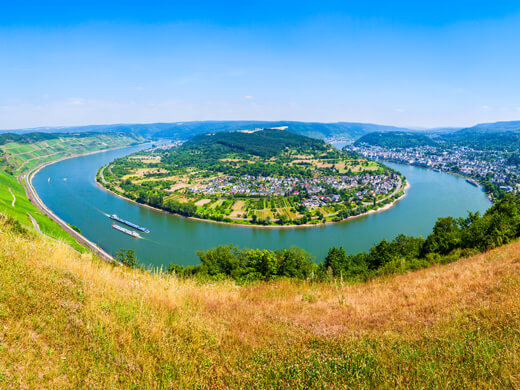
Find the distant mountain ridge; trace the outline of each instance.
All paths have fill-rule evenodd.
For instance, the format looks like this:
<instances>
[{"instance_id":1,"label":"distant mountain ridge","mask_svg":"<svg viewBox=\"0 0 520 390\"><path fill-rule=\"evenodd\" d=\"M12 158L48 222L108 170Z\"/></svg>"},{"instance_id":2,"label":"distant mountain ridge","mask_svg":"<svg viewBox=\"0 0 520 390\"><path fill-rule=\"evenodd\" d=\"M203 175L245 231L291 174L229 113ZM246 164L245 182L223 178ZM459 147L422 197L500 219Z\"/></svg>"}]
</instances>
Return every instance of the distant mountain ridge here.
<instances>
[{"instance_id":1,"label":"distant mountain ridge","mask_svg":"<svg viewBox=\"0 0 520 390\"><path fill-rule=\"evenodd\" d=\"M236 120L232 121L195 121L164 123L162 122L145 124L141 123L129 124L113 124L101 125L42 127L21 129L1 130L0 134L11 133L23 134L28 132L49 133L121 132L132 132L145 137L185 139L189 139L201 134L212 133L224 131L249 130L268 128L285 128L294 133L320 139L337 138L343 141L354 141L369 133L376 132L399 132L439 136L449 141L450 136L455 135L459 138L468 135L475 136L488 134L511 133L520 133L520 121L505 121L490 123L483 123L464 128L450 127L423 129L412 128L356 122L343 122L327 123L319 122Z\"/></svg>"},{"instance_id":2,"label":"distant mountain ridge","mask_svg":"<svg viewBox=\"0 0 520 390\"><path fill-rule=\"evenodd\" d=\"M68 127L42 127L38 128L7 130L12 133L37 132L61 132L134 132L146 137L169 138L191 138L199 134L214 132L240 130L248 130L264 128L286 127L290 131L298 134L320 139L332 137L339 137L354 140L365 134L375 131L414 131L409 129L399 127L367 123L349 122L326 123L314 122L282 121L192 121L188 122L135 124L92 125Z\"/></svg>"},{"instance_id":3,"label":"distant mountain ridge","mask_svg":"<svg viewBox=\"0 0 520 390\"><path fill-rule=\"evenodd\" d=\"M455 133L488 133L511 132L516 132L520 131L520 121L502 121L498 122L488 123L482 123L471 127L463 128Z\"/></svg>"}]
</instances>

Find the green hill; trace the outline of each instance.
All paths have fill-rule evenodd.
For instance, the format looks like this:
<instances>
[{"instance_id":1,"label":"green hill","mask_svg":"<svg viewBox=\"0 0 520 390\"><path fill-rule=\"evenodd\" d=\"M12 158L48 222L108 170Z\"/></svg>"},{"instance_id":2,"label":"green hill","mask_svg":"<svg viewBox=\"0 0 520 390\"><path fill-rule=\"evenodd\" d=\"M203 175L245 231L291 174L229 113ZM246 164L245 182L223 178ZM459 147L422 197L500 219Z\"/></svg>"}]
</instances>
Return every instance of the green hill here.
<instances>
[{"instance_id":1,"label":"green hill","mask_svg":"<svg viewBox=\"0 0 520 390\"><path fill-rule=\"evenodd\" d=\"M192 150L196 149L200 150L205 154L210 153L216 157L221 158L230 153L249 154L267 158L280 155L286 148L295 149L304 153L325 152L329 147L322 141L307 137L283 130L269 129L264 129L259 131L249 132L224 132L206 135L200 135L185 143L179 150Z\"/></svg>"},{"instance_id":2,"label":"green hill","mask_svg":"<svg viewBox=\"0 0 520 390\"><path fill-rule=\"evenodd\" d=\"M198 136L180 146L142 151L115 161L98 175L98 181L110 190L135 201L188 217L193 217L229 223L265 225L317 224L334 222L380 208L400 198L404 193L405 182L398 173L381 164L335 148L323 141L296 134L285 130L266 129L254 131L221 132Z\"/></svg>"},{"instance_id":3,"label":"green hill","mask_svg":"<svg viewBox=\"0 0 520 390\"><path fill-rule=\"evenodd\" d=\"M363 136L356 141L355 145L367 144L370 145L388 148L408 148L420 146L435 146L438 144L430 138L422 134L402 132L373 132Z\"/></svg>"}]
</instances>

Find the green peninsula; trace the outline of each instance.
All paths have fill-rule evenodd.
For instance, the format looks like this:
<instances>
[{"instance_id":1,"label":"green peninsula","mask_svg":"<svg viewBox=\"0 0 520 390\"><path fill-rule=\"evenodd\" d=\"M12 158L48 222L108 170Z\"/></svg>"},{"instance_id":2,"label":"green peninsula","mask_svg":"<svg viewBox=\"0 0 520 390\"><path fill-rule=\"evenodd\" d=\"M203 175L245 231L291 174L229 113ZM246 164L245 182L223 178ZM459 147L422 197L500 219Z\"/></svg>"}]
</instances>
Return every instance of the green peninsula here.
<instances>
[{"instance_id":1,"label":"green peninsula","mask_svg":"<svg viewBox=\"0 0 520 390\"><path fill-rule=\"evenodd\" d=\"M222 222L255 225L299 225L335 222L384 207L403 195L405 184L399 173L377 162L363 158L353 153L340 151L323 141L292 133L283 129L264 129L200 135L179 145L160 146L119 159L99 170L97 179L100 183L115 193L144 204L189 217L194 217Z\"/></svg>"}]
</instances>

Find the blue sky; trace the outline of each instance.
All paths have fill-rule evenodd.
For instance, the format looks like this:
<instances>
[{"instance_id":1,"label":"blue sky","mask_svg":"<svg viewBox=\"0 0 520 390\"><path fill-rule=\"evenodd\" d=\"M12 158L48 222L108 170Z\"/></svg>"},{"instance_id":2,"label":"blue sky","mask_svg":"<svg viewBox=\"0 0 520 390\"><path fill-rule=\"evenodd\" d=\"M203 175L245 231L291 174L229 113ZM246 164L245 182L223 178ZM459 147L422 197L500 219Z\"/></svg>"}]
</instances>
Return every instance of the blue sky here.
<instances>
[{"instance_id":1,"label":"blue sky","mask_svg":"<svg viewBox=\"0 0 520 390\"><path fill-rule=\"evenodd\" d=\"M520 1L460 1L413 2L385 1L302 1L294 2L256 1L182 2L82 1L10 2L2 0L0 18L0 129L31 127L115 123L240 119L321 121L356 121L420 127L465 126L480 122L520 119Z\"/></svg>"}]
</instances>

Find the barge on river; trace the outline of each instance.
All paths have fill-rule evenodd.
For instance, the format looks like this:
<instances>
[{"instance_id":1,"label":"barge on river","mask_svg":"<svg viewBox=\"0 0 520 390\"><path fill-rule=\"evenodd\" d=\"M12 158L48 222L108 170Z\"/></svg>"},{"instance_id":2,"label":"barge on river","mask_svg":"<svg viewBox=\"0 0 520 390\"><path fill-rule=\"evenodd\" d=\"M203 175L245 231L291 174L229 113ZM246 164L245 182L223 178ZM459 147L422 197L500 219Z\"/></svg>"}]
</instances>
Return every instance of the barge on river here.
<instances>
[{"instance_id":1,"label":"barge on river","mask_svg":"<svg viewBox=\"0 0 520 390\"><path fill-rule=\"evenodd\" d=\"M130 227L145 233L149 233L150 232L149 229L140 226L136 224L126 220L119 217L115 214L113 214L108 217L111 218L111 219L126 225Z\"/></svg>"},{"instance_id":2,"label":"barge on river","mask_svg":"<svg viewBox=\"0 0 520 390\"><path fill-rule=\"evenodd\" d=\"M125 228L116 224L112 224L112 227L117 230L129 235L135 238L140 238L141 236L136 232Z\"/></svg>"}]
</instances>

